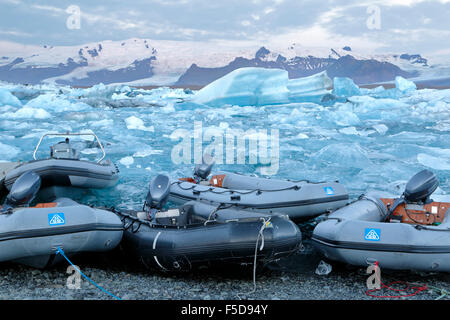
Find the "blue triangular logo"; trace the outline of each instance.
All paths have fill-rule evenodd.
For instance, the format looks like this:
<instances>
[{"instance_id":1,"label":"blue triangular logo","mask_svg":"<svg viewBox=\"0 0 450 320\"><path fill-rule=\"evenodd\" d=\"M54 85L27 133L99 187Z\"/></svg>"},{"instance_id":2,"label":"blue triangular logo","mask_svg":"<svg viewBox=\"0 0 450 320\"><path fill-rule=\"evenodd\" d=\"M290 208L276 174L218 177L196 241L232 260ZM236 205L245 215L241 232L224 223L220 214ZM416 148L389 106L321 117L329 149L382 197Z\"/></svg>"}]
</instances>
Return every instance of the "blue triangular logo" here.
<instances>
[{"instance_id":1,"label":"blue triangular logo","mask_svg":"<svg viewBox=\"0 0 450 320\"><path fill-rule=\"evenodd\" d=\"M61 225L65 224L65 220L64 215L63 213L52 213L54 214L49 214L48 217L49 225L53 226L54 225Z\"/></svg>"},{"instance_id":2,"label":"blue triangular logo","mask_svg":"<svg viewBox=\"0 0 450 320\"><path fill-rule=\"evenodd\" d=\"M327 195L334 195L335 193L333 188L329 186L325 187L324 186L324 190Z\"/></svg>"},{"instance_id":3,"label":"blue triangular logo","mask_svg":"<svg viewBox=\"0 0 450 320\"><path fill-rule=\"evenodd\" d=\"M364 239L368 241L380 241L381 237L381 230L379 229L374 229L369 228L365 229L365 234Z\"/></svg>"}]
</instances>

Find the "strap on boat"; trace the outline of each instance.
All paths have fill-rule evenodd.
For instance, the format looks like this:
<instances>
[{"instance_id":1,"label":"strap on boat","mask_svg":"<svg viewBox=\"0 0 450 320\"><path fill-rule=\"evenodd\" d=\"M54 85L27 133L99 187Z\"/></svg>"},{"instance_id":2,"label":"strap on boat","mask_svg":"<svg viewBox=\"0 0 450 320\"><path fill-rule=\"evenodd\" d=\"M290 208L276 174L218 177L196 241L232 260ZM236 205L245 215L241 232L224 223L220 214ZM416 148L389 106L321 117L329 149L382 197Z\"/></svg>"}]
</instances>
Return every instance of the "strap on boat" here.
<instances>
[{"instance_id":1,"label":"strap on boat","mask_svg":"<svg viewBox=\"0 0 450 320\"><path fill-rule=\"evenodd\" d=\"M265 218L261 217L262 223L263 221L261 228L258 233L255 248L254 258L253 275L253 290L247 293L248 294L252 294L256 292L256 265L257 259L258 245L260 238L261 240L261 244L259 250L260 251L262 251L264 247L264 230L268 228L273 228L273 224L270 222L271 218L270 216L267 220ZM241 301L243 299L239 296L244 293L238 293L237 296Z\"/></svg>"}]
</instances>

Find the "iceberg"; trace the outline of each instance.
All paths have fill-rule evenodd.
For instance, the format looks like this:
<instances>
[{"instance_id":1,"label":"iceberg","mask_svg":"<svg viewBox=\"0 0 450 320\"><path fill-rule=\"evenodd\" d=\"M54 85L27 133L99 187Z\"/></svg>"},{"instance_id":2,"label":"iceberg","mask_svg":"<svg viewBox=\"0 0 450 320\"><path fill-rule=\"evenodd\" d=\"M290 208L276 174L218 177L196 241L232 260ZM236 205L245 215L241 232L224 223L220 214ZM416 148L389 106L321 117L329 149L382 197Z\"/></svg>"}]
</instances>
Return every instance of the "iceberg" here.
<instances>
[{"instance_id":1,"label":"iceberg","mask_svg":"<svg viewBox=\"0 0 450 320\"><path fill-rule=\"evenodd\" d=\"M397 89L403 93L410 92L416 90L417 88L414 82L407 80L400 76L397 76L395 79L395 83L396 89Z\"/></svg>"},{"instance_id":2,"label":"iceberg","mask_svg":"<svg viewBox=\"0 0 450 320\"><path fill-rule=\"evenodd\" d=\"M280 69L250 68L241 68L233 71L209 84L197 92L193 99L194 102L211 106L233 105L246 106L253 106L289 103L287 86L288 78L288 72Z\"/></svg>"},{"instance_id":3,"label":"iceberg","mask_svg":"<svg viewBox=\"0 0 450 320\"><path fill-rule=\"evenodd\" d=\"M331 91L326 89L332 87L332 81L327 75L326 70L308 77L293 79L288 81L287 87L289 91L289 98L290 102L311 102L318 103L322 102L323 98L329 96ZM333 100L333 97L330 99Z\"/></svg>"},{"instance_id":4,"label":"iceberg","mask_svg":"<svg viewBox=\"0 0 450 320\"><path fill-rule=\"evenodd\" d=\"M345 97L352 96L361 95L361 93L360 88L356 85L352 79L345 77L334 77L333 82L333 94L340 97Z\"/></svg>"},{"instance_id":5,"label":"iceberg","mask_svg":"<svg viewBox=\"0 0 450 320\"><path fill-rule=\"evenodd\" d=\"M320 102L324 95L331 93L327 88L331 86L331 80L324 72L308 77L290 80L288 78L288 74L287 70L250 67L237 69L218 79L204 87L195 94L191 101L195 103L203 104L214 107L218 107L226 105L251 106L257 106L287 104L294 102Z\"/></svg>"},{"instance_id":6,"label":"iceberg","mask_svg":"<svg viewBox=\"0 0 450 320\"><path fill-rule=\"evenodd\" d=\"M9 90L2 88L0 88L0 105L7 105L15 107L20 107L23 105L22 104L19 99L12 94Z\"/></svg>"}]
</instances>

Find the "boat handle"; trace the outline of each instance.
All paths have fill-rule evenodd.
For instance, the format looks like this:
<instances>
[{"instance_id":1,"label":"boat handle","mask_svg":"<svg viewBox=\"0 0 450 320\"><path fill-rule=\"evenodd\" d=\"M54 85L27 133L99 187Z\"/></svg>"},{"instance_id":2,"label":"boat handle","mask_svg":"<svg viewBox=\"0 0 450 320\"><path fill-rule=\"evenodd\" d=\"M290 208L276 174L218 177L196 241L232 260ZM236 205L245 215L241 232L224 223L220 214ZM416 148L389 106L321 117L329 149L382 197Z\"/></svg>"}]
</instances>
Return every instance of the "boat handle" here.
<instances>
[{"instance_id":1,"label":"boat handle","mask_svg":"<svg viewBox=\"0 0 450 320\"><path fill-rule=\"evenodd\" d=\"M106 157L106 154L103 146L96 134L92 133L72 133L66 132L68 133L47 133L42 136L39 141L34 151L33 155L33 159L37 161L36 155L39 148L44 138L48 136L94 136L102 152L102 157L96 162L99 163Z\"/></svg>"}]
</instances>

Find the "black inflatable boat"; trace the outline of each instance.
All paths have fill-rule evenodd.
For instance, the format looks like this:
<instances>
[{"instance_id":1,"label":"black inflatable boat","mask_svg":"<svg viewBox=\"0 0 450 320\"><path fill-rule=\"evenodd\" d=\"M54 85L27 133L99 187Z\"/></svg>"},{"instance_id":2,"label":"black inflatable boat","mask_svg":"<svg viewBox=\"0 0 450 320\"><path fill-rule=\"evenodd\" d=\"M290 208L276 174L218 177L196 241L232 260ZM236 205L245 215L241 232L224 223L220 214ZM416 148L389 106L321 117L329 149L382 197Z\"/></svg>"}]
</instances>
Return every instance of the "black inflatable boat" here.
<instances>
[{"instance_id":1,"label":"black inflatable boat","mask_svg":"<svg viewBox=\"0 0 450 320\"><path fill-rule=\"evenodd\" d=\"M286 215L266 214L253 211L244 211L232 205L220 205L202 201L192 201L187 203L179 208L166 211L160 211L167 200L170 190L170 181L167 176L159 175L151 182L149 192L142 212L117 212L122 218L124 225L124 239L122 244L126 250L134 253L148 267L155 266L167 271L187 271L198 265L206 265L212 262L253 263L256 256L259 263L268 263L294 253L299 250L301 243L301 233L297 226Z\"/></svg>"}]
</instances>

